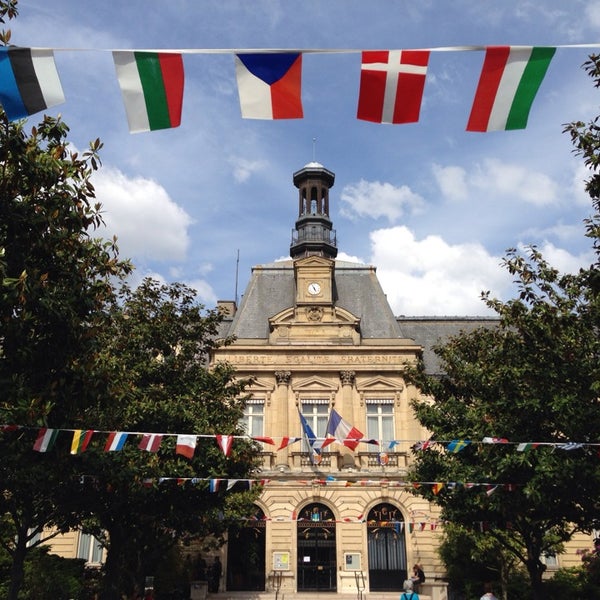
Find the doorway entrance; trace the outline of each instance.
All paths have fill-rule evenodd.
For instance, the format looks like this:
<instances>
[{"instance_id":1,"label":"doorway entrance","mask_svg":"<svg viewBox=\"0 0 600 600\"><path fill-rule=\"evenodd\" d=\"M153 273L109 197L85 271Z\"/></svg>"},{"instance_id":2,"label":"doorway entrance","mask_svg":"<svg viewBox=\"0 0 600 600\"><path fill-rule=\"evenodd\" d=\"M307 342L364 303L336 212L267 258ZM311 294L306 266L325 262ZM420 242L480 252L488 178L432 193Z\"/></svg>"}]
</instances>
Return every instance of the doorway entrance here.
<instances>
[{"instance_id":1,"label":"doorway entrance","mask_svg":"<svg viewBox=\"0 0 600 600\"><path fill-rule=\"evenodd\" d=\"M228 534L227 557L227 570L226 574L228 591L265 591L265 575L266 523L263 511L259 507L252 519L247 521L241 526L230 527Z\"/></svg>"},{"instance_id":2,"label":"doorway entrance","mask_svg":"<svg viewBox=\"0 0 600 600\"><path fill-rule=\"evenodd\" d=\"M388 503L381 503L372 508L368 515L367 524L368 559L370 587L371 591L394 591L400 589L407 575L406 545L403 524L403 518L399 509Z\"/></svg>"},{"instance_id":3,"label":"doorway entrance","mask_svg":"<svg viewBox=\"0 0 600 600\"><path fill-rule=\"evenodd\" d=\"M297 565L298 591L336 591L337 587L336 540L336 526L333 513L328 507L319 503L313 503L304 507L300 512L297 523Z\"/></svg>"}]
</instances>

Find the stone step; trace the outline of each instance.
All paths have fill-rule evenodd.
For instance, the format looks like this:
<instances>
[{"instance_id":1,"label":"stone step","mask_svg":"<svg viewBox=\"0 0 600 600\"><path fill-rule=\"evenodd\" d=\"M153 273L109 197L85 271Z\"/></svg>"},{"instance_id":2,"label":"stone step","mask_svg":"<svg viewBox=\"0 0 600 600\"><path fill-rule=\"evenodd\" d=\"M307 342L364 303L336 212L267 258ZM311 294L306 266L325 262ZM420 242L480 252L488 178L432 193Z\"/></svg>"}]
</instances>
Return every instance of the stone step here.
<instances>
[{"instance_id":1,"label":"stone step","mask_svg":"<svg viewBox=\"0 0 600 600\"><path fill-rule=\"evenodd\" d=\"M398 600L402 592L400 589L398 592L371 592L359 594L358 592L352 594L331 592L298 592L294 593L290 592L231 592L209 593L206 595L207 600ZM431 596L419 594L420 600L431 600Z\"/></svg>"}]
</instances>

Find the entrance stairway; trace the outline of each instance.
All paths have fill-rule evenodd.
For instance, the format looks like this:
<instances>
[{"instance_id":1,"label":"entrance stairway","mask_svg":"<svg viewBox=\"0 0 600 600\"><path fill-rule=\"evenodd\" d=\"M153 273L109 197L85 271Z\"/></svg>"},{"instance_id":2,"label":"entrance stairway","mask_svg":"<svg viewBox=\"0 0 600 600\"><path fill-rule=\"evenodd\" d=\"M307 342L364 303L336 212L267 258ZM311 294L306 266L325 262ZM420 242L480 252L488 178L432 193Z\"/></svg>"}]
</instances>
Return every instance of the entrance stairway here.
<instances>
[{"instance_id":1,"label":"entrance stairway","mask_svg":"<svg viewBox=\"0 0 600 600\"><path fill-rule=\"evenodd\" d=\"M363 593L359 596L358 592L353 594L329 592L299 592L295 593L287 592L280 592L277 594L274 592L232 592L210 593L206 596L207 600L399 600L402 590L395 592L375 592ZM432 600L431 596L419 594L420 600Z\"/></svg>"}]
</instances>

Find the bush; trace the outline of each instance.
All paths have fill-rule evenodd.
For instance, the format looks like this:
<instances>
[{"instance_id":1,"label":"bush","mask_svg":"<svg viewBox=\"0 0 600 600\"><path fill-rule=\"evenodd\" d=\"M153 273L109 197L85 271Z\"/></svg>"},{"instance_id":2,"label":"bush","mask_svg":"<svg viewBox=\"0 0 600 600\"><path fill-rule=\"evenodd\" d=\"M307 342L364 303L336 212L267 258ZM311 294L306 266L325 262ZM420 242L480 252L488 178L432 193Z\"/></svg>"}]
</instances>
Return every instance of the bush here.
<instances>
[{"instance_id":1,"label":"bush","mask_svg":"<svg viewBox=\"0 0 600 600\"><path fill-rule=\"evenodd\" d=\"M25 564L25 580L19 598L23 600L61 600L84 599L84 583L85 561L81 559L68 559L49 553L49 547L41 546L32 550Z\"/></svg>"}]
</instances>

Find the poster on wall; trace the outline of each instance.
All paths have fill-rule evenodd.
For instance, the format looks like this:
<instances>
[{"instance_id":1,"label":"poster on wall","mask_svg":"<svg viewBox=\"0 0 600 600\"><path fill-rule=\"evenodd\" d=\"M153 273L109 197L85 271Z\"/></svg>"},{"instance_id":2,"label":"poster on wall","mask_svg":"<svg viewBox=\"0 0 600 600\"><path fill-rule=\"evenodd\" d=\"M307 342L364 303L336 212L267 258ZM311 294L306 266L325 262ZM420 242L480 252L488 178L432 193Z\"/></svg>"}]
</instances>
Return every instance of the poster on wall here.
<instances>
[{"instance_id":1,"label":"poster on wall","mask_svg":"<svg viewBox=\"0 0 600 600\"><path fill-rule=\"evenodd\" d=\"M282 571L289 570L290 558L290 552L273 552L273 569L276 571Z\"/></svg>"},{"instance_id":2,"label":"poster on wall","mask_svg":"<svg viewBox=\"0 0 600 600\"><path fill-rule=\"evenodd\" d=\"M345 553L344 558L345 571L361 571L361 553Z\"/></svg>"}]
</instances>

